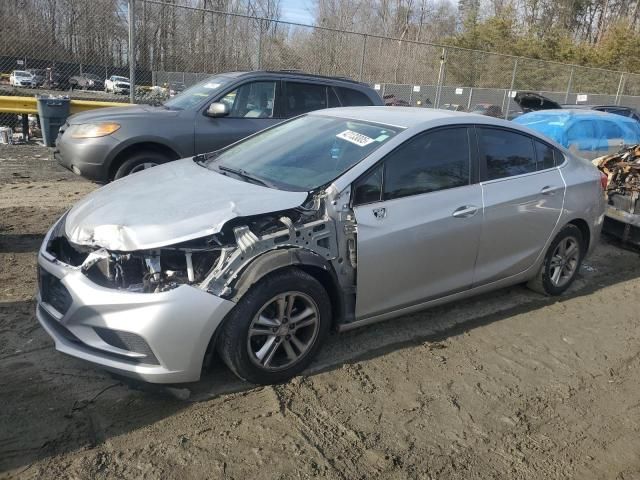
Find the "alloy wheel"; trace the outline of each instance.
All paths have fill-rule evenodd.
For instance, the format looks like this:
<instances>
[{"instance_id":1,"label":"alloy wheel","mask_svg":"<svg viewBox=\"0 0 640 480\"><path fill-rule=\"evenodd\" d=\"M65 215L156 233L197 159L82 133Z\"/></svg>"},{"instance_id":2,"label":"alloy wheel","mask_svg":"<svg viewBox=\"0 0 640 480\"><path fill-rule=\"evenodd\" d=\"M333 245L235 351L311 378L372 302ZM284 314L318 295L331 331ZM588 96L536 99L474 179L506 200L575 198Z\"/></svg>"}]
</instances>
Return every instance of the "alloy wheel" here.
<instances>
[{"instance_id":1,"label":"alloy wheel","mask_svg":"<svg viewBox=\"0 0 640 480\"><path fill-rule=\"evenodd\" d=\"M580 245L577 239L573 236L569 236L560 241L553 253L550 264L550 268L549 277L553 285L557 287L562 287L570 281L575 274L579 264L580 258Z\"/></svg>"},{"instance_id":2,"label":"alloy wheel","mask_svg":"<svg viewBox=\"0 0 640 480\"><path fill-rule=\"evenodd\" d=\"M254 364L263 369L273 371L281 370L290 367L301 359L312 347L318 335L319 329L319 309L311 297L301 292L289 291L278 295L267 301L254 317L249 327L247 340L249 357Z\"/></svg>"}]
</instances>

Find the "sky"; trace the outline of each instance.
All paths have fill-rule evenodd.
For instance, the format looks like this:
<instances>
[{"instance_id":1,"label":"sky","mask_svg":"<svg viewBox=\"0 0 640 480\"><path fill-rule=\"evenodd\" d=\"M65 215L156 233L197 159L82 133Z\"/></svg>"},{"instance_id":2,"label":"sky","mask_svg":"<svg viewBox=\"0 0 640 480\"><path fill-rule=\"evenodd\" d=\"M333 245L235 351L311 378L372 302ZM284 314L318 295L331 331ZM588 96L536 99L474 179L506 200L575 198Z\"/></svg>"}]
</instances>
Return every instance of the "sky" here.
<instances>
[{"instance_id":1,"label":"sky","mask_svg":"<svg viewBox=\"0 0 640 480\"><path fill-rule=\"evenodd\" d=\"M314 24L313 9L313 0L282 0L280 1L282 16L282 20L298 23L307 24Z\"/></svg>"}]
</instances>

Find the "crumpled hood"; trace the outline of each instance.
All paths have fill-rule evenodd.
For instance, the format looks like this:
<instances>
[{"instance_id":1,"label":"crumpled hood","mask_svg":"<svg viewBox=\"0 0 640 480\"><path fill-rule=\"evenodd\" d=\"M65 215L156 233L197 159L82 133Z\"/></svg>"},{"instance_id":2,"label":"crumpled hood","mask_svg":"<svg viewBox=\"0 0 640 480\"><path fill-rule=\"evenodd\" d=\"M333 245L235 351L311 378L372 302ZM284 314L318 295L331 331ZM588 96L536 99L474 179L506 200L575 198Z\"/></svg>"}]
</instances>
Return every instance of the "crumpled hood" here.
<instances>
[{"instance_id":1,"label":"crumpled hood","mask_svg":"<svg viewBox=\"0 0 640 480\"><path fill-rule=\"evenodd\" d=\"M149 115L177 116L180 112L176 110L170 110L163 107L157 107L146 105L131 105L133 106L111 107L94 109L78 113L69 117L68 121L70 125L98 122L113 121L133 119L140 117L145 119L145 121L151 121Z\"/></svg>"},{"instance_id":2,"label":"crumpled hood","mask_svg":"<svg viewBox=\"0 0 640 480\"><path fill-rule=\"evenodd\" d=\"M130 251L157 248L218 233L226 222L236 217L256 215L298 207L307 199L307 193L282 191L244 182L204 168L189 158L156 167L146 171L134 174L100 188L83 199L69 211L65 224L65 234L70 241L76 244L102 247L114 251Z\"/></svg>"}]
</instances>

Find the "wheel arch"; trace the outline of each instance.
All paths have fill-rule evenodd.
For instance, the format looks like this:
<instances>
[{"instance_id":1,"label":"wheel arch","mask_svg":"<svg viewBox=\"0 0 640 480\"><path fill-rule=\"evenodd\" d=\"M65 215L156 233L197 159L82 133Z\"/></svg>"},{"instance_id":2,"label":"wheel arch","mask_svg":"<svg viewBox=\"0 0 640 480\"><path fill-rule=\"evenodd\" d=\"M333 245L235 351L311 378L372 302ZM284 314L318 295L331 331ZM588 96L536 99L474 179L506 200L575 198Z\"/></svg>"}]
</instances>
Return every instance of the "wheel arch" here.
<instances>
[{"instance_id":1,"label":"wheel arch","mask_svg":"<svg viewBox=\"0 0 640 480\"><path fill-rule=\"evenodd\" d=\"M589 226L588 222L581 218L577 218L568 222L567 225L573 225L577 227L580 231L582 235L585 246L584 244L585 254L589 252L591 244L591 230Z\"/></svg>"},{"instance_id":2,"label":"wheel arch","mask_svg":"<svg viewBox=\"0 0 640 480\"><path fill-rule=\"evenodd\" d=\"M331 263L320 255L307 248L292 248L273 250L260 255L241 272L233 286L233 294L231 301L238 302L251 286L269 274L288 268L297 268L312 276L322 284L330 298L332 309L332 327L344 316L344 300L335 271Z\"/></svg>"},{"instance_id":3,"label":"wheel arch","mask_svg":"<svg viewBox=\"0 0 640 480\"><path fill-rule=\"evenodd\" d=\"M126 159L132 155L142 151L151 151L168 156L172 160L176 160L182 157L181 156L176 149L164 143L154 140L141 140L127 145L116 153L109 163L108 174L109 180L113 180L117 171L126 160Z\"/></svg>"}]
</instances>

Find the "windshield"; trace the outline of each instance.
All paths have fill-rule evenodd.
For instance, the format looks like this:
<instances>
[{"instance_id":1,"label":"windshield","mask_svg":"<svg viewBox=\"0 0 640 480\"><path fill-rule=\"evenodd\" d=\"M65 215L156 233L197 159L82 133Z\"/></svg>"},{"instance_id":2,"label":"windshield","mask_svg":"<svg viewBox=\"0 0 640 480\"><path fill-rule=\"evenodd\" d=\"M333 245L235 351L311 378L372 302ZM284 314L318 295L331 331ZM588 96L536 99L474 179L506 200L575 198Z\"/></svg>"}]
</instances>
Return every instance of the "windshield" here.
<instances>
[{"instance_id":1,"label":"windshield","mask_svg":"<svg viewBox=\"0 0 640 480\"><path fill-rule=\"evenodd\" d=\"M316 115L305 115L262 132L216 154L205 163L206 167L224 174L233 170L242 176L279 189L298 191L309 191L326 184L334 180L388 141L403 129L363 121Z\"/></svg>"},{"instance_id":2,"label":"windshield","mask_svg":"<svg viewBox=\"0 0 640 480\"><path fill-rule=\"evenodd\" d=\"M226 84L230 81L230 78L222 76L212 76L190 87L163 104L168 108L181 110L195 106L214 93L218 91Z\"/></svg>"},{"instance_id":3,"label":"windshield","mask_svg":"<svg viewBox=\"0 0 640 480\"><path fill-rule=\"evenodd\" d=\"M15 71L15 76L20 77L30 77L32 76L31 73L24 71Z\"/></svg>"},{"instance_id":4,"label":"windshield","mask_svg":"<svg viewBox=\"0 0 640 480\"><path fill-rule=\"evenodd\" d=\"M113 81L116 81L129 82L129 79L125 77L119 76L116 76L112 77Z\"/></svg>"},{"instance_id":5,"label":"windshield","mask_svg":"<svg viewBox=\"0 0 640 480\"><path fill-rule=\"evenodd\" d=\"M101 79L97 76L93 74L85 74L85 77L92 80L99 80Z\"/></svg>"}]
</instances>

